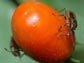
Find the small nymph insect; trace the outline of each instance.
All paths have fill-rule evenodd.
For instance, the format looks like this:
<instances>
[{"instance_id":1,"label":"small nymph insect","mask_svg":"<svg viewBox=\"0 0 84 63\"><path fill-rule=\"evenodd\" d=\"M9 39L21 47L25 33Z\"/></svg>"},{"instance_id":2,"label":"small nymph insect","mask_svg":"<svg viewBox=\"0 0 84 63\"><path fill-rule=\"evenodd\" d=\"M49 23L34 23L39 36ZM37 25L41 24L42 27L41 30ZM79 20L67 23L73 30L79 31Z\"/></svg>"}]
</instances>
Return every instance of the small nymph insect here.
<instances>
[{"instance_id":1,"label":"small nymph insect","mask_svg":"<svg viewBox=\"0 0 84 63\"><path fill-rule=\"evenodd\" d=\"M75 32L73 31L75 30L77 26L77 22L75 14L71 11L68 10L64 8L63 10L65 10L65 14L64 15L66 22L66 23L61 26L59 30L60 31L63 27L68 26L69 28L68 34L67 35L69 36L71 32Z\"/></svg>"},{"instance_id":2,"label":"small nymph insect","mask_svg":"<svg viewBox=\"0 0 84 63\"><path fill-rule=\"evenodd\" d=\"M76 15L71 11L69 11L65 9L65 18L67 22L67 24L68 24L70 29L73 30L75 30L77 26L77 24Z\"/></svg>"},{"instance_id":3,"label":"small nymph insect","mask_svg":"<svg viewBox=\"0 0 84 63\"><path fill-rule=\"evenodd\" d=\"M14 39L15 38L11 38L10 45L10 50L9 50L5 48L5 50L12 53L15 57L19 57L21 61L21 57L25 54L21 54L22 49L21 51L21 49L16 43Z\"/></svg>"}]
</instances>

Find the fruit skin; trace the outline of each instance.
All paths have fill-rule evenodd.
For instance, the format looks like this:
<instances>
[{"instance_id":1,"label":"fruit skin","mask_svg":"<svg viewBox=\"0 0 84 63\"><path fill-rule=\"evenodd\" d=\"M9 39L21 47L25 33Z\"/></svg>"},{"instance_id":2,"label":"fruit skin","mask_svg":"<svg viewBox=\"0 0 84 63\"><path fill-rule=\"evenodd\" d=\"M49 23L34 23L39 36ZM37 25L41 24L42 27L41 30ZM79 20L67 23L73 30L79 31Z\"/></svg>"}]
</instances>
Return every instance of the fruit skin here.
<instances>
[{"instance_id":1,"label":"fruit skin","mask_svg":"<svg viewBox=\"0 0 84 63\"><path fill-rule=\"evenodd\" d=\"M16 10L12 18L12 24L11 22L13 36L17 44L26 54L31 56L33 58L39 61L44 62L58 62L63 61L69 58L73 52L74 50L74 48L75 36L73 31L68 31L68 26L63 27L60 32L59 30L62 25L66 23L66 21L63 15L62 17L61 15L58 11L54 10L50 7L45 4L37 2L26 2L22 4L21 4ZM71 32L71 35L69 36L66 35L70 32Z\"/></svg>"}]
</instances>

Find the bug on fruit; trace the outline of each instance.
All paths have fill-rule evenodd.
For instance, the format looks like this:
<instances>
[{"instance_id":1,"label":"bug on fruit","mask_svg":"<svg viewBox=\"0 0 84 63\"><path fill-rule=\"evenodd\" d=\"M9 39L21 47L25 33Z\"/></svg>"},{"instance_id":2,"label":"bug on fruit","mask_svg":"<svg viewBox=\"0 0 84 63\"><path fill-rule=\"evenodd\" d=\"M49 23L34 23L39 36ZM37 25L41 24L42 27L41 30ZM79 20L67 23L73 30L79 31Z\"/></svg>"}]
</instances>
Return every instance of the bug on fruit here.
<instances>
[{"instance_id":1,"label":"bug on fruit","mask_svg":"<svg viewBox=\"0 0 84 63\"><path fill-rule=\"evenodd\" d=\"M64 15L66 22L66 23L61 26L59 30L62 30L60 29L66 26L70 27L69 28L68 34L66 35L70 35L70 32L74 32L74 31L77 27L77 23L76 16L73 12L68 10L66 8L62 9L65 10L65 15Z\"/></svg>"},{"instance_id":2,"label":"bug on fruit","mask_svg":"<svg viewBox=\"0 0 84 63\"><path fill-rule=\"evenodd\" d=\"M65 18L67 22L68 24L69 22L69 27L71 30L75 30L77 26L77 22L75 14L71 11L65 10Z\"/></svg>"},{"instance_id":3,"label":"bug on fruit","mask_svg":"<svg viewBox=\"0 0 84 63\"><path fill-rule=\"evenodd\" d=\"M22 49L21 51L20 47L18 47L18 46L13 38L11 38L10 47L10 51L9 50L5 48L6 51L11 52L14 56L21 58L23 55L24 54L21 54Z\"/></svg>"},{"instance_id":4,"label":"bug on fruit","mask_svg":"<svg viewBox=\"0 0 84 63\"><path fill-rule=\"evenodd\" d=\"M16 41L12 38L10 45L10 49L11 49L13 55L16 56L21 56L20 51L20 49L15 42Z\"/></svg>"}]
</instances>

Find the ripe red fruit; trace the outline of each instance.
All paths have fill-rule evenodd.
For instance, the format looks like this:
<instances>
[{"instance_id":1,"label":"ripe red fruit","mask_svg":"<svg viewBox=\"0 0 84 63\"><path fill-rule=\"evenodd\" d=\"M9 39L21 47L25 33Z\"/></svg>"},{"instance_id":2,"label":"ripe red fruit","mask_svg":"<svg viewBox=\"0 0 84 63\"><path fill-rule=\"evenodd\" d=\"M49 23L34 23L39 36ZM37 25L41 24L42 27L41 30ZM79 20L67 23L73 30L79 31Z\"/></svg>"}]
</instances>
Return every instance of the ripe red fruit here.
<instances>
[{"instance_id":1,"label":"ripe red fruit","mask_svg":"<svg viewBox=\"0 0 84 63\"><path fill-rule=\"evenodd\" d=\"M68 30L68 26L63 27L60 32L59 30L62 25L66 23L66 21L64 17L64 16L61 15L58 11L54 10L50 7L42 3L36 2L26 2L22 4L16 9L16 10L12 18L12 24L11 22L12 27L12 31L14 39L15 40L17 45L28 55L29 55L35 59L39 61L46 62L52 62L63 61L69 58L71 55L74 49L74 45L73 45L75 41L74 37L74 33L72 32L69 37L68 35L67 37L67 35L69 31Z\"/></svg>"}]
</instances>

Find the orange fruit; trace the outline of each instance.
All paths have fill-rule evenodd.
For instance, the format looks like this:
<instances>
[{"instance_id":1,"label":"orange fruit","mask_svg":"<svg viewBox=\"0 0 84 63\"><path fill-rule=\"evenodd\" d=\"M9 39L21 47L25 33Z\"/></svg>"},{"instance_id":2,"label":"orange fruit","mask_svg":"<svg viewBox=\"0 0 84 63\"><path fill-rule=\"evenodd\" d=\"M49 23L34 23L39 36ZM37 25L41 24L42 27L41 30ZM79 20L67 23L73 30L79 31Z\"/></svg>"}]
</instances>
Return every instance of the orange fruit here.
<instances>
[{"instance_id":1,"label":"orange fruit","mask_svg":"<svg viewBox=\"0 0 84 63\"><path fill-rule=\"evenodd\" d=\"M58 11L53 9L47 5L43 3L37 2L26 2L22 4L15 10L15 11L12 18L12 24L11 22L13 37L17 44L26 54L31 56L33 58L39 61L44 62L58 62L63 61L69 58L71 55L74 49L74 44L75 40L74 34L71 30L71 33L68 37L67 35L69 32L68 28L70 27L66 26L62 28L59 28L66 23L66 21L64 17L64 16L61 15ZM62 31L59 31L60 30Z\"/></svg>"}]
</instances>

